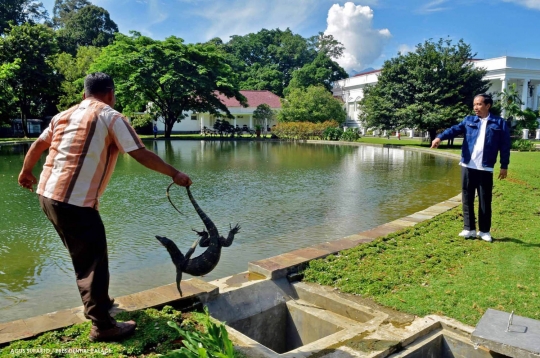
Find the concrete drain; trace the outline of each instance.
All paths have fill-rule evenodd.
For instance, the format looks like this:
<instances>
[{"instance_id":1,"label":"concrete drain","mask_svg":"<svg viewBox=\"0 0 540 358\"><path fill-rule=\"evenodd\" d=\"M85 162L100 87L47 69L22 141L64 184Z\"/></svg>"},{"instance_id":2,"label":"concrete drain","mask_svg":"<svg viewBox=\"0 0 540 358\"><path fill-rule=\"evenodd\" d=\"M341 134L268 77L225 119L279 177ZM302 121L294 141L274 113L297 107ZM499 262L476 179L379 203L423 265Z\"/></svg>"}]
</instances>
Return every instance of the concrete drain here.
<instances>
[{"instance_id":1,"label":"concrete drain","mask_svg":"<svg viewBox=\"0 0 540 358\"><path fill-rule=\"evenodd\" d=\"M279 304L258 314L227 324L233 328L277 353L285 353L338 332L342 330L343 328L317 316L315 312L310 312L310 307L304 307L294 302L288 302ZM317 311L317 309L311 308L311 310Z\"/></svg>"},{"instance_id":2,"label":"concrete drain","mask_svg":"<svg viewBox=\"0 0 540 358\"><path fill-rule=\"evenodd\" d=\"M241 283L231 287L223 284L220 295L206 303L212 317L226 324L233 343L250 358L276 358L280 357L295 358L343 358L362 357L381 358L385 357L400 358L484 358L505 357L485 348L475 346L470 338L473 328L448 318L436 316L417 317L409 316L372 304L354 296L335 292L332 288L299 282L290 283L285 279Z\"/></svg>"}]
</instances>

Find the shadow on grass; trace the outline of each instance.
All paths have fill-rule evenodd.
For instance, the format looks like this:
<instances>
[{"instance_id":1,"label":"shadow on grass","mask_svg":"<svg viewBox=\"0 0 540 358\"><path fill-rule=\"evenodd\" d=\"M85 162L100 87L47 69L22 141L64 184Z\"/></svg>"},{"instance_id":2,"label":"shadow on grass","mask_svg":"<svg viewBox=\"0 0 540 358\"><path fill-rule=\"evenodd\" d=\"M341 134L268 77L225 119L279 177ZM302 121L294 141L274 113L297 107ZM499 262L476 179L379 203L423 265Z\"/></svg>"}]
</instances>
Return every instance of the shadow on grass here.
<instances>
[{"instance_id":1,"label":"shadow on grass","mask_svg":"<svg viewBox=\"0 0 540 358\"><path fill-rule=\"evenodd\" d=\"M494 239L494 242L510 242L514 243L527 247L540 247L540 243L536 244L529 243L518 239L505 237L504 238Z\"/></svg>"}]
</instances>

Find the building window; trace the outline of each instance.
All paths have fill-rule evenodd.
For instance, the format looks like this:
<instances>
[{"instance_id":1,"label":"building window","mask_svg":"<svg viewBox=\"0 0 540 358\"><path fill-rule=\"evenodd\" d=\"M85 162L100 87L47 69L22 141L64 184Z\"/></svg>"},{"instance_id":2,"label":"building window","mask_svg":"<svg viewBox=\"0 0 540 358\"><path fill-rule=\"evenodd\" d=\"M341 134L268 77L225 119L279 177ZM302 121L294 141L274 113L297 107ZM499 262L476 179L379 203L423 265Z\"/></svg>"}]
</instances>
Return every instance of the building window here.
<instances>
[{"instance_id":1,"label":"building window","mask_svg":"<svg viewBox=\"0 0 540 358\"><path fill-rule=\"evenodd\" d=\"M236 116L237 119L243 119L243 116L241 115Z\"/></svg>"},{"instance_id":2,"label":"building window","mask_svg":"<svg viewBox=\"0 0 540 358\"><path fill-rule=\"evenodd\" d=\"M197 114L192 114L191 116L191 120L197 120Z\"/></svg>"}]
</instances>

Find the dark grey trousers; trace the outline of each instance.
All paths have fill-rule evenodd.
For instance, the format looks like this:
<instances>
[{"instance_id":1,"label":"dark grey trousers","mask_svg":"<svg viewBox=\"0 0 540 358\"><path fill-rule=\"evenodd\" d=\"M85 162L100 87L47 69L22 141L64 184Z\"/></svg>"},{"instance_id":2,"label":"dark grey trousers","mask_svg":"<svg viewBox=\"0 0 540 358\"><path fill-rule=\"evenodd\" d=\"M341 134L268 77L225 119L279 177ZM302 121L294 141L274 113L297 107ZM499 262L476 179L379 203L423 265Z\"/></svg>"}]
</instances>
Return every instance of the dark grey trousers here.
<instances>
[{"instance_id":1,"label":"dark grey trousers","mask_svg":"<svg viewBox=\"0 0 540 358\"><path fill-rule=\"evenodd\" d=\"M98 211L93 208L75 206L47 198L40 195L39 198L42 209L55 228L70 254L75 272L77 284L84 307L86 316L100 329L106 329L112 327L115 322L108 312L110 305L110 299L108 294L109 282L108 256L105 229Z\"/></svg>"},{"instance_id":2,"label":"dark grey trousers","mask_svg":"<svg viewBox=\"0 0 540 358\"><path fill-rule=\"evenodd\" d=\"M464 227L465 230L476 230L474 209L475 193L478 192L479 204L478 223L479 231L486 232L490 232L492 212L491 206L492 200L493 178L493 173L486 171L473 169L462 167L462 200Z\"/></svg>"}]
</instances>

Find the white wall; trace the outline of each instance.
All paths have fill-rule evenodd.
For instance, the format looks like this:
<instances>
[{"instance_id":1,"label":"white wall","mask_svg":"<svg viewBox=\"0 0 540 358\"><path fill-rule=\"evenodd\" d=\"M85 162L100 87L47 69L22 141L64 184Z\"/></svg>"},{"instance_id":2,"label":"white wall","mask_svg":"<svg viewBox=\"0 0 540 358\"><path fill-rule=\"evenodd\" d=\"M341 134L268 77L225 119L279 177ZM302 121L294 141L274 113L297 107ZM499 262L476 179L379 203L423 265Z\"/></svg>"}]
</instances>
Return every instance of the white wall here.
<instances>
[{"instance_id":1,"label":"white wall","mask_svg":"<svg viewBox=\"0 0 540 358\"><path fill-rule=\"evenodd\" d=\"M178 132L200 132L204 125L208 128L212 128L216 120L215 116L212 116L208 113L203 113L193 114L190 110L187 117L183 119L180 123L175 123L172 130L173 133ZM241 127L245 124L251 129L254 129L255 122L252 118L252 115L256 108L255 107L239 108L229 108L230 113L235 117L234 119L224 118L232 124ZM165 125L162 119L160 117L157 123L158 133L163 133L165 130ZM270 127L278 122L276 120L272 123L267 123ZM196 116L196 120L191 119L193 115ZM271 108L274 110L280 110L280 108Z\"/></svg>"}]
</instances>

